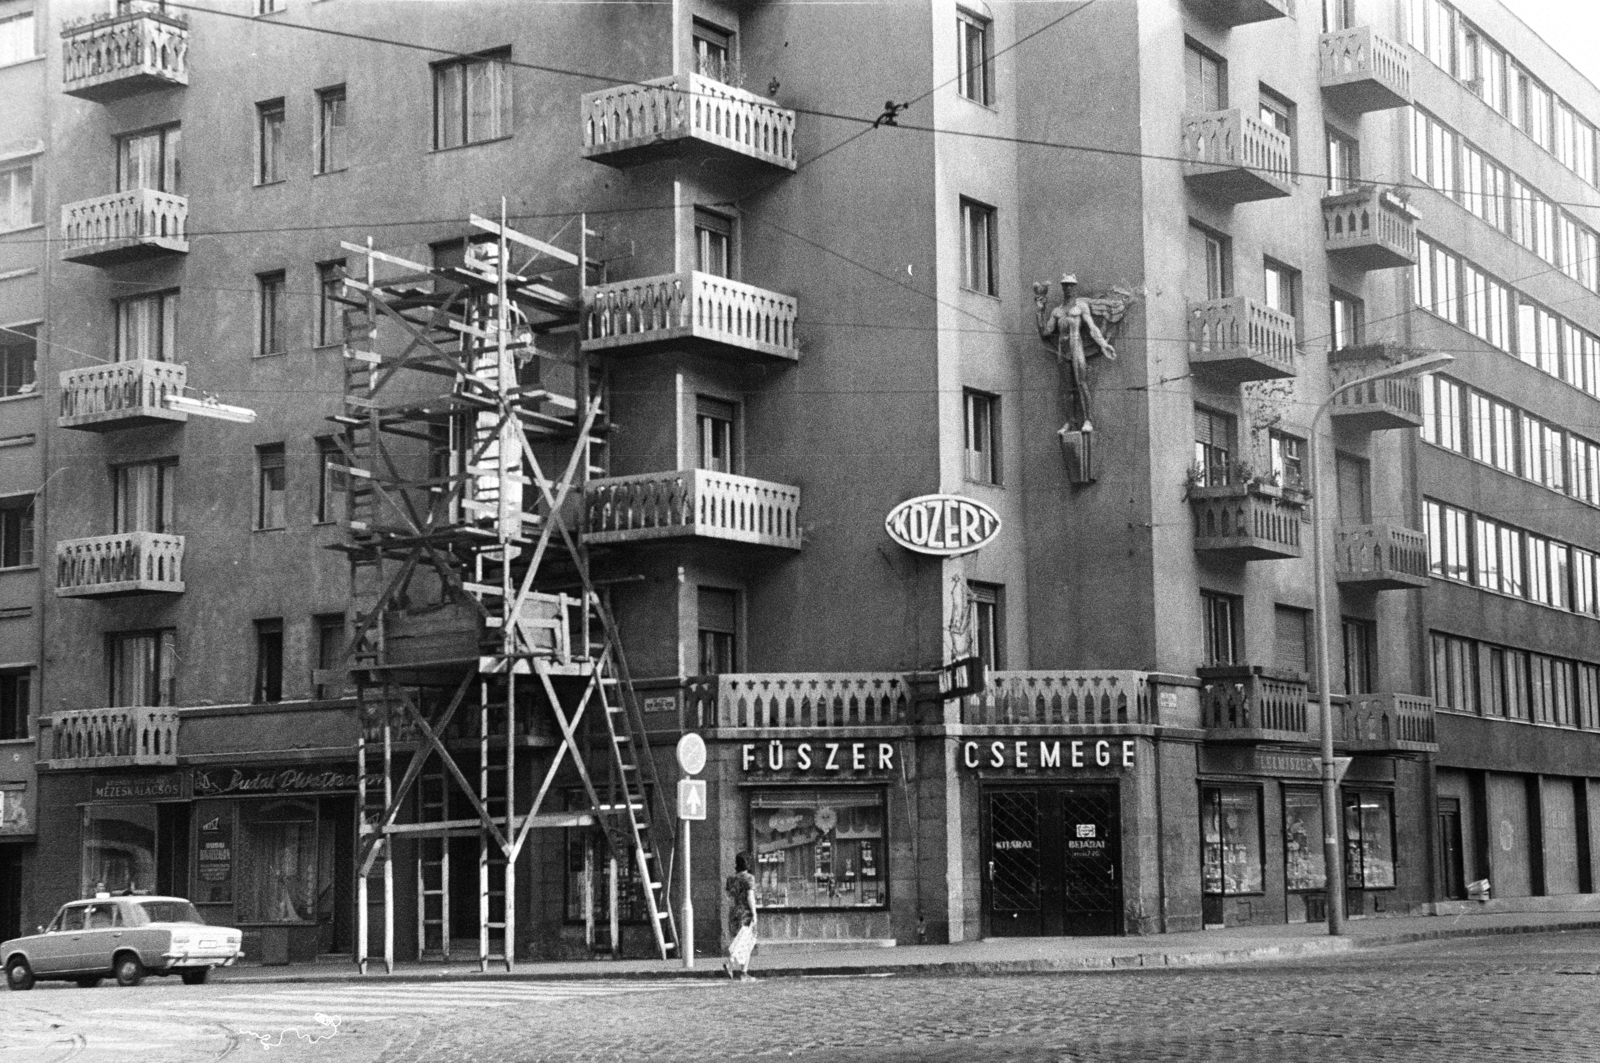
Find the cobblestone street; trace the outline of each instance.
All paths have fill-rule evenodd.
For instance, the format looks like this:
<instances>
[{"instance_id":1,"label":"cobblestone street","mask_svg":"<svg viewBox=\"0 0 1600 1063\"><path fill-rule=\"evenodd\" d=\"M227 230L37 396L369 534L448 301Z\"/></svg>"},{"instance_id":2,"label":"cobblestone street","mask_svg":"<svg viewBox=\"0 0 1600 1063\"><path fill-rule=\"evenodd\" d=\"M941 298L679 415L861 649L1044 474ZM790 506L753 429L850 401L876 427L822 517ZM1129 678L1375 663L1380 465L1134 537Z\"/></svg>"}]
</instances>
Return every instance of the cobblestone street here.
<instances>
[{"instance_id":1,"label":"cobblestone street","mask_svg":"<svg viewBox=\"0 0 1600 1063\"><path fill-rule=\"evenodd\" d=\"M978 978L900 977L770 978L743 985L714 982L486 982L445 984L230 985L190 988L155 982L136 990L44 988L0 997L0 1056L42 1063L138 1059L143 1063L192 1063L269 1057L286 1061L539 1063L772 1059L804 1061L1169 1061L1434 1061L1520 1060L1582 1063L1600 1058L1600 932L1471 939L1367 950L1334 957L1202 969Z\"/></svg>"}]
</instances>

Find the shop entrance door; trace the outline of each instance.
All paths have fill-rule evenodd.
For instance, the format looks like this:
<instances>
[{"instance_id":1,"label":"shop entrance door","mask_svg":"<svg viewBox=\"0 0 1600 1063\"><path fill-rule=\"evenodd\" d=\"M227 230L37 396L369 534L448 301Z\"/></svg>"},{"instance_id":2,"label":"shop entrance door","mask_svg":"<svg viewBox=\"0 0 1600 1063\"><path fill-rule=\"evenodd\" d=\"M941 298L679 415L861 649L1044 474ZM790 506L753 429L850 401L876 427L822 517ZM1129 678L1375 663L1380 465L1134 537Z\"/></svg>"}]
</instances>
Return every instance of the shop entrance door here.
<instances>
[{"instance_id":1,"label":"shop entrance door","mask_svg":"<svg viewBox=\"0 0 1600 1063\"><path fill-rule=\"evenodd\" d=\"M988 934L995 936L1115 935L1121 933L1120 850L1117 789L1113 786L1044 786L987 789L982 800L982 849Z\"/></svg>"},{"instance_id":2,"label":"shop entrance door","mask_svg":"<svg viewBox=\"0 0 1600 1063\"><path fill-rule=\"evenodd\" d=\"M1438 829L1440 849L1440 866L1443 879L1443 894L1446 899L1466 899L1465 878L1462 845L1461 815L1459 798L1440 798L1438 805Z\"/></svg>"}]
</instances>

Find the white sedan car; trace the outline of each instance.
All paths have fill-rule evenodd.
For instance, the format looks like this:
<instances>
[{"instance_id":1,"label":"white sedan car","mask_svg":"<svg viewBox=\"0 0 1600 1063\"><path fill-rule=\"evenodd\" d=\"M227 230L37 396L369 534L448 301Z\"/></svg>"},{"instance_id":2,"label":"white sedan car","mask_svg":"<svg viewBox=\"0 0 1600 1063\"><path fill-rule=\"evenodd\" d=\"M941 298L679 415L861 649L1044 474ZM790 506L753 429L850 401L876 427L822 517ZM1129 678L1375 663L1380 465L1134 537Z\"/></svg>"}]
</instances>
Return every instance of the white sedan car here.
<instances>
[{"instance_id":1,"label":"white sedan car","mask_svg":"<svg viewBox=\"0 0 1600 1063\"><path fill-rule=\"evenodd\" d=\"M120 986L136 986L148 973L163 976L179 974L186 985L203 984L212 967L230 965L241 957L241 930L207 925L193 905L184 898L158 896L102 896L64 904L48 927L36 934L0 943L0 963L10 990L29 990L37 980L70 980L87 989L112 976Z\"/></svg>"}]
</instances>

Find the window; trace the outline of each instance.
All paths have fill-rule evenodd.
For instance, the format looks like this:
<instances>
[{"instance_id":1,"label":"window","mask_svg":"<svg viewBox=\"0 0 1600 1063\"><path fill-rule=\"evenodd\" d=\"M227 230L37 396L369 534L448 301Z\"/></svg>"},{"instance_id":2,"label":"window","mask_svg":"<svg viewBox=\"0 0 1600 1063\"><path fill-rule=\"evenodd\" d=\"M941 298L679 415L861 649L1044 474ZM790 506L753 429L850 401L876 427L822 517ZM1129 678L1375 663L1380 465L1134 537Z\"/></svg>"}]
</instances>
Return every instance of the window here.
<instances>
[{"instance_id":1,"label":"window","mask_svg":"<svg viewBox=\"0 0 1600 1063\"><path fill-rule=\"evenodd\" d=\"M696 417L698 440L698 468L723 473L737 472L737 430L738 406L734 403L705 396L698 396Z\"/></svg>"},{"instance_id":2,"label":"window","mask_svg":"<svg viewBox=\"0 0 1600 1063\"><path fill-rule=\"evenodd\" d=\"M281 618L254 621L256 654L255 677L252 696L252 703L273 703L283 700L283 626Z\"/></svg>"},{"instance_id":3,"label":"window","mask_svg":"<svg viewBox=\"0 0 1600 1063\"><path fill-rule=\"evenodd\" d=\"M1433 697L1439 708L1474 714L1478 713L1476 644L1468 640L1435 632L1432 637L1433 681Z\"/></svg>"},{"instance_id":4,"label":"window","mask_svg":"<svg viewBox=\"0 0 1600 1063\"><path fill-rule=\"evenodd\" d=\"M23 670L0 673L0 741L30 738L31 672Z\"/></svg>"},{"instance_id":5,"label":"window","mask_svg":"<svg viewBox=\"0 0 1600 1063\"><path fill-rule=\"evenodd\" d=\"M981 104L990 105L993 101L991 22L974 14L957 9L958 72L957 90L961 96Z\"/></svg>"},{"instance_id":6,"label":"window","mask_svg":"<svg viewBox=\"0 0 1600 1063\"><path fill-rule=\"evenodd\" d=\"M1224 236L1192 223L1188 231L1187 280L1190 289L1206 300L1224 299L1232 296L1231 251L1230 241Z\"/></svg>"},{"instance_id":7,"label":"window","mask_svg":"<svg viewBox=\"0 0 1600 1063\"><path fill-rule=\"evenodd\" d=\"M512 102L508 53L499 53L434 65L434 148L444 149L511 136L512 129Z\"/></svg>"},{"instance_id":8,"label":"window","mask_svg":"<svg viewBox=\"0 0 1600 1063\"><path fill-rule=\"evenodd\" d=\"M971 655L981 658L989 670L1003 668L1005 657L1004 630L1004 589L1000 585L969 581L967 585L968 607L969 611L968 622Z\"/></svg>"},{"instance_id":9,"label":"window","mask_svg":"<svg viewBox=\"0 0 1600 1063\"><path fill-rule=\"evenodd\" d=\"M1337 351L1361 345L1364 335L1364 304L1360 299L1335 290L1330 290L1330 351Z\"/></svg>"},{"instance_id":10,"label":"window","mask_svg":"<svg viewBox=\"0 0 1600 1063\"><path fill-rule=\"evenodd\" d=\"M964 448L967 479L975 482L995 484L1000 483L1000 468L998 459L999 397L969 390L964 393Z\"/></svg>"},{"instance_id":11,"label":"window","mask_svg":"<svg viewBox=\"0 0 1600 1063\"><path fill-rule=\"evenodd\" d=\"M1348 191L1358 185L1360 180L1359 145L1356 140L1330 128L1327 132L1327 161L1329 180L1329 193L1333 194Z\"/></svg>"},{"instance_id":12,"label":"window","mask_svg":"<svg viewBox=\"0 0 1600 1063\"><path fill-rule=\"evenodd\" d=\"M606 925L613 864L611 847L601 829L592 827L565 830L567 845L567 869L566 920L573 923L585 923L585 898L589 903L589 917L598 928ZM648 921L647 909L639 882L636 860L625 858L614 861L616 872L616 915L620 924L639 924ZM566 807L571 812L588 812L592 806L583 790L567 792Z\"/></svg>"},{"instance_id":13,"label":"window","mask_svg":"<svg viewBox=\"0 0 1600 1063\"><path fill-rule=\"evenodd\" d=\"M1573 546L1571 553L1572 581L1572 610L1589 615L1600 615L1600 573L1600 555Z\"/></svg>"},{"instance_id":14,"label":"window","mask_svg":"<svg viewBox=\"0 0 1600 1063\"><path fill-rule=\"evenodd\" d=\"M177 461L161 461L121 465L113 468L113 533L146 532L170 534L175 532L175 492L178 469Z\"/></svg>"},{"instance_id":15,"label":"window","mask_svg":"<svg viewBox=\"0 0 1600 1063\"><path fill-rule=\"evenodd\" d=\"M157 807L151 804L85 805L82 848L82 892L90 896L100 890L121 889L151 890L156 881ZM75 918L84 918L91 906L85 905L67 911L70 930L78 925Z\"/></svg>"},{"instance_id":16,"label":"window","mask_svg":"<svg viewBox=\"0 0 1600 1063\"><path fill-rule=\"evenodd\" d=\"M1295 117L1296 107L1292 102L1261 85L1259 100L1259 115L1261 122L1288 138L1291 150L1291 170L1294 180L1298 181L1298 169L1297 146L1295 131L1296 124Z\"/></svg>"},{"instance_id":17,"label":"window","mask_svg":"<svg viewBox=\"0 0 1600 1063\"><path fill-rule=\"evenodd\" d=\"M31 10L0 20L0 66L29 59L36 57L35 30L35 15Z\"/></svg>"},{"instance_id":18,"label":"window","mask_svg":"<svg viewBox=\"0 0 1600 1063\"><path fill-rule=\"evenodd\" d=\"M317 267L318 279L317 346L339 345L344 339L342 313L345 305L339 300L343 290L344 259L319 263Z\"/></svg>"},{"instance_id":19,"label":"window","mask_svg":"<svg viewBox=\"0 0 1600 1063\"><path fill-rule=\"evenodd\" d=\"M177 124L166 127L120 137L118 143L118 191L149 189L174 194L180 192L180 174L179 151L181 143L181 129Z\"/></svg>"},{"instance_id":20,"label":"window","mask_svg":"<svg viewBox=\"0 0 1600 1063\"><path fill-rule=\"evenodd\" d=\"M12 396L36 393L36 375L37 324L26 324L0 327L0 396Z\"/></svg>"},{"instance_id":21,"label":"window","mask_svg":"<svg viewBox=\"0 0 1600 1063\"><path fill-rule=\"evenodd\" d=\"M176 344L178 292L168 291L119 299L114 303L116 329L114 354L117 361L148 360L168 362L176 360Z\"/></svg>"},{"instance_id":22,"label":"window","mask_svg":"<svg viewBox=\"0 0 1600 1063\"><path fill-rule=\"evenodd\" d=\"M739 593L733 590L699 586L697 594L700 675L712 675L737 671L738 662L737 644Z\"/></svg>"},{"instance_id":23,"label":"window","mask_svg":"<svg viewBox=\"0 0 1600 1063\"><path fill-rule=\"evenodd\" d=\"M316 615L312 618L316 641L315 652L316 669L325 672L339 670L343 664L346 653L346 626L344 613ZM314 698L327 699L338 697L342 692L339 684L319 683L314 682Z\"/></svg>"},{"instance_id":24,"label":"window","mask_svg":"<svg viewBox=\"0 0 1600 1063\"><path fill-rule=\"evenodd\" d=\"M313 800L274 798L238 802L238 834L235 902L238 921L249 924L315 924L317 917L317 901L319 892L317 806Z\"/></svg>"},{"instance_id":25,"label":"window","mask_svg":"<svg viewBox=\"0 0 1600 1063\"><path fill-rule=\"evenodd\" d=\"M1213 112L1227 108L1226 63L1221 58L1191 41L1185 40L1185 108L1191 112Z\"/></svg>"},{"instance_id":26,"label":"window","mask_svg":"<svg viewBox=\"0 0 1600 1063\"><path fill-rule=\"evenodd\" d=\"M1370 465L1367 461L1338 451L1335 464L1338 510L1339 524L1359 526L1372 524Z\"/></svg>"},{"instance_id":27,"label":"window","mask_svg":"<svg viewBox=\"0 0 1600 1063\"><path fill-rule=\"evenodd\" d=\"M1511 351L1510 330L1512 318L1509 290L1471 264L1462 262L1462 288L1465 319L1462 323L1468 331L1503 351Z\"/></svg>"},{"instance_id":28,"label":"window","mask_svg":"<svg viewBox=\"0 0 1600 1063\"><path fill-rule=\"evenodd\" d=\"M1429 500L1425 504L1425 519L1430 557L1430 574L1443 578L1465 582L1470 578L1468 523L1469 513L1457 508Z\"/></svg>"},{"instance_id":29,"label":"window","mask_svg":"<svg viewBox=\"0 0 1600 1063\"><path fill-rule=\"evenodd\" d=\"M1202 872L1202 890L1207 895L1230 896L1263 893L1262 822L1260 811L1260 791L1252 787L1232 786L1203 786L1201 797L1203 859Z\"/></svg>"},{"instance_id":30,"label":"window","mask_svg":"<svg viewBox=\"0 0 1600 1063\"><path fill-rule=\"evenodd\" d=\"M1456 167L1459 157L1460 140L1455 132L1421 109L1412 109L1412 171L1415 177L1453 199L1461 200L1461 190L1456 178Z\"/></svg>"},{"instance_id":31,"label":"window","mask_svg":"<svg viewBox=\"0 0 1600 1063\"><path fill-rule=\"evenodd\" d=\"M1423 416L1422 437L1425 441L1456 452L1465 453L1462 428L1464 392L1460 385L1448 378L1427 374L1420 378L1423 403Z\"/></svg>"},{"instance_id":32,"label":"window","mask_svg":"<svg viewBox=\"0 0 1600 1063\"><path fill-rule=\"evenodd\" d=\"M1478 460L1514 474L1518 472L1518 434L1516 430L1516 410L1478 392L1468 391L1468 397L1471 455Z\"/></svg>"},{"instance_id":33,"label":"window","mask_svg":"<svg viewBox=\"0 0 1600 1063\"><path fill-rule=\"evenodd\" d=\"M752 791L749 809L749 850L756 855L756 902L759 909L852 908L885 908L889 903L885 800L882 790L862 788L835 788L819 789L777 788Z\"/></svg>"},{"instance_id":34,"label":"window","mask_svg":"<svg viewBox=\"0 0 1600 1063\"><path fill-rule=\"evenodd\" d=\"M338 520L343 508L343 495L345 484L345 474L341 471L346 461L334 437L318 437L317 442L319 471L316 506L316 522L329 523ZM430 478L437 478L433 474L430 469Z\"/></svg>"},{"instance_id":35,"label":"window","mask_svg":"<svg viewBox=\"0 0 1600 1063\"><path fill-rule=\"evenodd\" d=\"M697 17L693 22L692 34L694 47L696 72L703 76L734 86L741 80L734 49L735 37L733 33Z\"/></svg>"},{"instance_id":36,"label":"window","mask_svg":"<svg viewBox=\"0 0 1600 1063\"><path fill-rule=\"evenodd\" d=\"M253 0L253 14L257 16L287 10L287 0Z\"/></svg>"},{"instance_id":37,"label":"window","mask_svg":"<svg viewBox=\"0 0 1600 1063\"><path fill-rule=\"evenodd\" d=\"M1310 626L1311 614L1309 610L1276 604L1274 612L1275 652L1275 667L1310 675L1314 658L1311 648Z\"/></svg>"},{"instance_id":38,"label":"window","mask_svg":"<svg viewBox=\"0 0 1600 1063\"><path fill-rule=\"evenodd\" d=\"M1222 486L1229 483L1234 442L1234 417L1198 406L1195 409L1195 456L1194 477L1199 486Z\"/></svg>"},{"instance_id":39,"label":"window","mask_svg":"<svg viewBox=\"0 0 1600 1063\"><path fill-rule=\"evenodd\" d=\"M1301 790L1286 787L1283 791L1286 869L1286 889L1293 891L1326 889L1326 880L1322 806L1320 793L1314 790Z\"/></svg>"},{"instance_id":40,"label":"window","mask_svg":"<svg viewBox=\"0 0 1600 1063\"><path fill-rule=\"evenodd\" d=\"M1298 272L1269 259L1264 261L1264 278L1265 300L1267 307L1298 318Z\"/></svg>"},{"instance_id":41,"label":"window","mask_svg":"<svg viewBox=\"0 0 1600 1063\"><path fill-rule=\"evenodd\" d=\"M1344 653L1344 689L1346 694L1358 694L1371 693L1376 689L1377 673L1377 626L1371 620L1343 618L1342 629Z\"/></svg>"},{"instance_id":42,"label":"window","mask_svg":"<svg viewBox=\"0 0 1600 1063\"><path fill-rule=\"evenodd\" d=\"M38 223L35 199L33 192L34 164L30 162L0 168L0 230L28 227Z\"/></svg>"},{"instance_id":43,"label":"window","mask_svg":"<svg viewBox=\"0 0 1600 1063\"><path fill-rule=\"evenodd\" d=\"M283 444L257 446L257 476L256 529L261 530L278 529L286 527L285 500L286 477L285 448Z\"/></svg>"},{"instance_id":44,"label":"window","mask_svg":"<svg viewBox=\"0 0 1600 1063\"><path fill-rule=\"evenodd\" d=\"M258 143L257 147L258 165L256 183L261 185L279 182L285 179L284 143L285 105L282 98L257 104Z\"/></svg>"},{"instance_id":45,"label":"window","mask_svg":"<svg viewBox=\"0 0 1600 1063\"><path fill-rule=\"evenodd\" d=\"M0 499L0 568L12 568L30 566L35 563L34 538L34 513L35 495L27 494Z\"/></svg>"},{"instance_id":46,"label":"window","mask_svg":"<svg viewBox=\"0 0 1600 1063\"><path fill-rule=\"evenodd\" d=\"M315 173L324 174L343 170L348 166L347 151L347 97L345 85L319 90L316 95L317 105L317 117L315 153Z\"/></svg>"},{"instance_id":47,"label":"window","mask_svg":"<svg viewBox=\"0 0 1600 1063\"><path fill-rule=\"evenodd\" d=\"M1269 435L1269 447L1272 476L1279 486L1302 490L1306 487L1305 474L1305 440L1273 429Z\"/></svg>"},{"instance_id":48,"label":"window","mask_svg":"<svg viewBox=\"0 0 1600 1063\"><path fill-rule=\"evenodd\" d=\"M115 633L108 636L109 677L109 707L164 706L176 704L173 673L176 660L174 630Z\"/></svg>"},{"instance_id":49,"label":"window","mask_svg":"<svg viewBox=\"0 0 1600 1063\"><path fill-rule=\"evenodd\" d=\"M1458 257L1424 238L1418 237L1418 263L1413 269L1413 295L1415 304L1453 323L1458 321L1460 261Z\"/></svg>"},{"instance_id":50,"label":"window","mask_svg":"<svg viewBox=\"0 0 1600 1063\"><path fill-rule=\"evenodd\" d=\"M1354 0L1321 0L1322 30L1325 34L1354 28Z\"/></svg>"},{"instance_id":51,"label":"window","mask_svg":"<svg viewBox=\"0 0 1600 1063\"><path fill-rule=\"evenodd\" d=\"M734 269L734 223L731 217L696 206L694 214L694 227L696 246L696 270L719 277L732 278Z\"/></svg>"},{"instance_id":52,"label":"window","mask_svg":"<svg viewBox=\"0 0 1600 1063\"><path fill-rule=\"evenodd\" d=\"M1346 790L1344 794L1344 829L1346 845L1346 886L1354 888L1379 889L1393 888L1395 884L1392 794L1372 791L1354 792Z\"/></svg>"},{"instance_id":53,"label":"window","mask_svg":"<svg viewBox=\"0 0 1600 1063\"><path fill-rule=\"evenodd\" d=\"M284 272L278 271L258 275L258 339L257 352L258 356L286 353L286 277Z\"/></svg>"},{"instance_id":54,"label":"window","mask_svg":"<svg viewBox=\"0 0 1600 1063\"><path fill-rule=\"evenodd\" d=\"M998 295L995 271L997 248L996 209L963 197L961 201L962 249L963 268L962 287L988 295Z\"/></svg>"},{"instance_id":55,"label":"window","mask_svg":"<svg viewBox=\"0 0 1600 1063\"><path fill-rule=\"evenodd\" d=\"M1242 641L1239 634L1242 609L1242 600L1234 596L1206 591L1200 591L1204 641L1203 649L1204 665L1211 666L1239 663L1242 656Z\"/></svg>"}]
</instances>

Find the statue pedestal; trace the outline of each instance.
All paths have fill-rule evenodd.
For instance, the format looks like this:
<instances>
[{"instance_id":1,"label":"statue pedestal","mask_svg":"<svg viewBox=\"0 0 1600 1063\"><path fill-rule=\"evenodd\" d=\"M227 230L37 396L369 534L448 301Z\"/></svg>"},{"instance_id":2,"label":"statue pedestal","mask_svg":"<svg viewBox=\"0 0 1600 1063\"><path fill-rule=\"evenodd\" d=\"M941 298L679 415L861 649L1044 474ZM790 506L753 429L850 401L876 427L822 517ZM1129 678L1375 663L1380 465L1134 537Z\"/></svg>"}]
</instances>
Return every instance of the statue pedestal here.
<instances>
[{"instance_id":1,"label":"statue pedestal","mask_svg":"<svg viewBox=\"0 0 1600 1063\"><path fill-rule=\"evenodd\" d=\"M1094 432L1090 430L1073 430L1064 427L1057 432L1069 481L1076 485L1095 483L1095 478L1093 463L1093 450Z\"/></svg>"}]
</instances>

